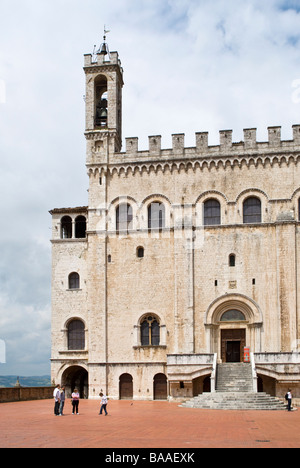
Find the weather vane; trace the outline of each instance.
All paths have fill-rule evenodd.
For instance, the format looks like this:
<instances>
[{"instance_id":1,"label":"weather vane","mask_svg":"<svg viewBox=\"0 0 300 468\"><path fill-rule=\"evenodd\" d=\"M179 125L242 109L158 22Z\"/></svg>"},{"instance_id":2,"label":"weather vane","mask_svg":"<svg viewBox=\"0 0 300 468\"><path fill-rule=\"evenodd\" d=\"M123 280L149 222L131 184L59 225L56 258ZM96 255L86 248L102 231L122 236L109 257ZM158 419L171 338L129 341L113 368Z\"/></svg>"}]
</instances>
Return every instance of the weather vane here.
<instances>
[{"instance_id":1,"label":"weather vane","mask_svg":"<svg viewBox=\"0 0 300 468\"><path fill-rule=\"evenodd\" d=\"M104 41L100 46L96 53L95 51L97 46L95 45L94 44L93 57L94 57L98 54L105 56L105 55L109 55L109 51L108 46L106 42L106 35L111 31L107 29L106 30L106 25L104 25L104 30L103 41Z\"/></svg>"},{"instance_id":2,"label":"weather vane","mask_svg":"<svg viewBox=\"0 0 300 468\"><path fill-rule=\"evenodd\" d=\"M104 37L103 35L104 42L106 39L106 35L111 31L106 29L106 25L104 25Z\"/></svg>"}]
</instances>

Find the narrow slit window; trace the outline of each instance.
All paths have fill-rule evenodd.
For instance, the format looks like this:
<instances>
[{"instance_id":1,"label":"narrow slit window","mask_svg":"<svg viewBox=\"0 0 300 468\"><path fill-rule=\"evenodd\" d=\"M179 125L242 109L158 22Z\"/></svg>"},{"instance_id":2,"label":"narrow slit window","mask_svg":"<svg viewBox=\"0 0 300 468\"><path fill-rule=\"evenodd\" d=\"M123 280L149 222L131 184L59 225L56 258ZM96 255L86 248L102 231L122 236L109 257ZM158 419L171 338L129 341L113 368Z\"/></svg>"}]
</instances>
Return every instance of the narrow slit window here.
<instances>
[{"instance_id":1,"label":"narrow slit window","mask_svg":"<svg viewBox=\"0 0 300 468\"><path fill-rule=\"evenodd\" d=\"M232 253L229 257L229 266L231 267L235 267L236 263L236 256L233 254Z\"/></svg>"}]
</instances>

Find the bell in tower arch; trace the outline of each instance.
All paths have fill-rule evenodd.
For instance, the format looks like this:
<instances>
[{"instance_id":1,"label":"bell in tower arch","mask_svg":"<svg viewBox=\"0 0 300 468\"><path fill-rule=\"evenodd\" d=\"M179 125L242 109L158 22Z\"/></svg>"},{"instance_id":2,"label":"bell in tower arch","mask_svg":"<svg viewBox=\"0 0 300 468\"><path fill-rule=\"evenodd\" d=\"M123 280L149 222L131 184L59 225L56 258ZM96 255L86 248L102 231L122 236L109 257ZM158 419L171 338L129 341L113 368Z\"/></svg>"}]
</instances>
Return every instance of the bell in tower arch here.
<instances>
[{"instance_id":1,"label":"bell in tower arch","mask_svg":"<svg viewBox=\"0 0 300 468\"><path fill-rule=\"evenodd\" d=\"M95 127L105 127L107 126L108 112L107 108L108 106L107 99L102 97L99 101L96 107L95 122Z\"/></svg>"},{"instance_id":2,"label":"bell in tower arch","mask_svg":"<svg viewBox=\"0 0 300 468\"><path fill-rule=\"evenodd\" d=\"M107 115L108 117L107 109L105 108L101 108L100 111L100 126L107 126Z\"/></svg>"}]
</instances>

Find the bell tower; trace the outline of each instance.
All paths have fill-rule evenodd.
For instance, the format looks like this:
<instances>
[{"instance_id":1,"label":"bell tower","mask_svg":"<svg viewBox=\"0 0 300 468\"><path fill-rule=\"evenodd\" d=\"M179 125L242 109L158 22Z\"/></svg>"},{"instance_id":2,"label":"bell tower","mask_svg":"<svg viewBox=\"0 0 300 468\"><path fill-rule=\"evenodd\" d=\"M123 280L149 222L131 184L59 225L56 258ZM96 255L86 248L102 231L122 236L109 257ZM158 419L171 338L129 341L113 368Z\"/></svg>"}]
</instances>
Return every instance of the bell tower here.
<instances>
[{"instance_id":1,"label":"bell tower","mask_svg":"<svg viewBox=\"0 0 300 468\"><path fill-rule=\"evenodd\" d=\"M84 57L84 70L86 77L86 93L85 97L86 107L86 125L85 134L87 141L87 164L95 164L101 161L106 157L105 163L108 163L110 155L121 151L122 141L122 98L123 76L123 71L117 52L110 52L104 35L103 42L95 53L95 45L93 54L86 54Z\"/></svg>"}]
</instances>

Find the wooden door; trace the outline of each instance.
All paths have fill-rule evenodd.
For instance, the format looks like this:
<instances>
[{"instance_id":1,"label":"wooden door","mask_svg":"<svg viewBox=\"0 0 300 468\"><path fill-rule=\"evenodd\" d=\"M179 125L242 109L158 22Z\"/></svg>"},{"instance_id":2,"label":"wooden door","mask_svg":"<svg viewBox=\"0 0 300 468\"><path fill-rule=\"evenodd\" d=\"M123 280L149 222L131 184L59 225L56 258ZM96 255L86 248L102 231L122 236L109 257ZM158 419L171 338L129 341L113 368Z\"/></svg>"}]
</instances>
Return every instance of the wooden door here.
<instances>
[{"instance_id":1,"label":"wooden door","mask_svg":"<svg viewBox=\"0 0 300 468\"><path fill-rule=\"evenodd\" d=\"M166 400L168 395L167 388L167 377L163 374L156 374L154 378L154 400Z\"/></svg>"},{"instance_id":2,"label":"wooden door","mask_svg":"<svg viewBox=\"0 0 300 468\"><path fill-rule=\"evenodd\" d=\"M119 398L122 399L133 399L133 379L131 375L129 374L123 374L120 376L119 387Z\"/></svg>"},{"instance_id":3,"label":"wooden door","mask_svg":"<svg viewBox=\"0 0 300 468\"><path fill-rule=\"evenodd\" d=\"M242 362L243 358L243 349L246 345L246 329L225 329L221 331L221 352L222 362Z\"/></svg>"},{"instance_id":4,"label":"wooden door","mask_svg":"<svg viewBox=\"0 0 300 468\"><path fill-rule=\"evenodd\" d=\"M241 345L240 341L227 341L226 344L226 362L230 363L241 362L241 358L240 351Z\"/></svg>"}]
</instances>

